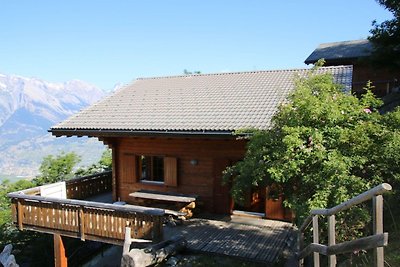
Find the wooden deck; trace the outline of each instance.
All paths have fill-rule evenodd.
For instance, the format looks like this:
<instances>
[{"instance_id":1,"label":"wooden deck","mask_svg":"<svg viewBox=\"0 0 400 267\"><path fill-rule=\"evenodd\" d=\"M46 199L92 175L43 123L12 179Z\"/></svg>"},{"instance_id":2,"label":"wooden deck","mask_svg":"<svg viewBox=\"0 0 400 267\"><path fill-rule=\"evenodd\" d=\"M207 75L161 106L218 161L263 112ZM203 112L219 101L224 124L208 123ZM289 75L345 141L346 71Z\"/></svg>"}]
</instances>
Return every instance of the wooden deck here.
<instances>
[{"instance_id":1,"label":"wooden deck","mask_svg":"<svg viewBox=\"0 0 400 267\"><path fill-rule=\"evenodd\" d=\"M279 221L247 219L255 222L259 225L252 225L240 223L201 219L191 219L181 226L171 227L165 227L165 236L170 236L178 234L184 235L188 242L188 249L194 252L198 252L215 254L236 257L247 260L265 263L274 263L278 258L287 246L288 240L292 236L294 231L292 225L289 223Z\"/></svg>"},{"instance_id":2,"label":"wooden deck","mask_svg":"<svg viewBox=\"0 0 400 267\"><path fill-rule=\"evenodd\" d=\"M111 201L111 171L66 181L64 185L67 198L42 195L41 186L7 194L11 201L12 220L19 230L28 230L71 237L108 243L112 244L123 245L125 238L125 226L131 226L131 239L142 239L157 242L162 240L162 223L165 211L161 209L126 205L125 206L105 203ZM106 202L96 202L102 200Z\"/></svg>"}]
</instances>

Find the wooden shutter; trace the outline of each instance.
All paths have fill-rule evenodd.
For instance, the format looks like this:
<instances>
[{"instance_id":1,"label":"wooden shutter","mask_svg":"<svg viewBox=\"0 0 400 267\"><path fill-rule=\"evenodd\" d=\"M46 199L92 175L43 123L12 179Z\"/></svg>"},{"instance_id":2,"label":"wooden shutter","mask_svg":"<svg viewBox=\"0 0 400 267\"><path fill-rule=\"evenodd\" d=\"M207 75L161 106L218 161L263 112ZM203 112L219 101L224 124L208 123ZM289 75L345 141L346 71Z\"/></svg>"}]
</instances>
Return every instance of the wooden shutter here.
<instances>
[{"instance_id":1,"label":"wooden shutter","mask_svg":"<svg viewBox=\"0 0 400 267\"><path fill-rule=\"evenodd\" d=\"M122 176L122 183L133 183L137 182L138 177L137 172L137 156L133 154L130 154L124 153L121 158Z\"/></svg>"},{"instance_id":2,"label":"wooden shutter","mask_svg":"<svg viewBox=\"0 0 400 267\"><path fill-rule=\"evenodd\" d=\"M167 186L177 187L178 183L177 182L177 158L173 157L165 157L164 160L164 184Z\"/></svg>"}]
</instances>

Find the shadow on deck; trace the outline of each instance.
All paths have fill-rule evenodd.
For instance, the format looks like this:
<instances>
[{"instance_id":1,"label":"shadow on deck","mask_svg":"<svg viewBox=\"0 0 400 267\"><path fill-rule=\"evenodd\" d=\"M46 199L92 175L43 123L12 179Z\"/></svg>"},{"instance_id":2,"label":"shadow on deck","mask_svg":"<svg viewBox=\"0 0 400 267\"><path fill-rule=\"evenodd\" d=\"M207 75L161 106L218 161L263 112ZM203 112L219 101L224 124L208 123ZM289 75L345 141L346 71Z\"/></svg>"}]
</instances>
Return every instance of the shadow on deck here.
<instances>
[{"instance_id":1,"label":"shadow on deck","mask_svg":"<svg viewBox=\"0 0 400 267\"><path fill-rule=\"evenodd\" d=\"M184 222L182 225L174 226L164 225L164 238L167 239L175 235L184 235L188 243L188 250L197 253L208 253L218 255L233 257L248 261L252 261L270 264L275 263L292 241L295 231L291 223L272 220L259 219L236 216L207 215L206 218L193 218ZM105 193L87 199L87 200L106 203L112 203L111 193Z\"/></svg>"},{"instance_id":2,"label":"shadow on deck","mask_svg":"<svg viewBox=\"0 0 400 267\"><path fill-rule=\"evenodd\" d=\"M255 219L244 219L240 218L240 223L236 222L236 217L225 217L225 221L196 218L188 220L182 225L174 227L164 226L164 233L165 238L181 234L188 240L188 249L194 252L207 253L232 257L236 257L242 259L270 264L276 262L283 252L290 244L294 234L294 230L291 224L279 221Z\"/></svg>"}]
</instances>

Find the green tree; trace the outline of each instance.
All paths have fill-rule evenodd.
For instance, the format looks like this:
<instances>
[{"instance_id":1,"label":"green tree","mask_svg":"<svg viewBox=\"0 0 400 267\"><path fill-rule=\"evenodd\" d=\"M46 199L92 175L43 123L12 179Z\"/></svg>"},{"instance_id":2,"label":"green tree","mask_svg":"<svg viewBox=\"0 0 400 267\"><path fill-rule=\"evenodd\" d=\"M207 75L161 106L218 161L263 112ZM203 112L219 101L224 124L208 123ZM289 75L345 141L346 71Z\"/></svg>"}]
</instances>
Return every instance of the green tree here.
<instances>
[{"instance_id":1,"label":"green tree","mask_svg":"<svg viewBox=\"0 0 400 267\"><path fill-rule=\"evenodd\" d=\"M400 110L382 115L377 111L382 101L375 98L371 90L372 86L368 84L366 88L367 93L359 99L342 91L342 87L334 83L332 76L328 74L316 75L313 69L307 78L299 78L296 82L296 90L290 95L287 103L280 106L278 112L273 119L273 126L267 131L253 131L250 136L244 160L227 169L225 173L225 180L232 180L232 195L237 202L243 201L244 192L253 186L279 185L286 198L285 204L296 212L297 222L301 224L311 209L332 207L382 182L398 184L400 163ZM366 213L360 210L351 214L359 216L356 220L351 220L349 225L342 224L342 237L349 233L354 236L356 229L362 230L367 220ZM342 223L340 216L338 222Z\"/></svg>"},{"instance_id":2,"label":"green tree","mask_svg":"<svg viewBox=\"0 0 400 267\"><path fill-rule=\"evenodd\" d=\"M99 165L104 169L111 169L112 167L112 151L109 149L107 149L103 152L102 156L99 161Z\"/></svg>"},{"instance_id":3,"label":"green tree","mask_svg":"<svg viewBox=\"0 0 400 267\"><path fill-rule=\"evenodd\" d=\"M44 184L67 180L73 178L74 176L73 170L75 166L80 160L79 156L73 152L69 153L61 153L60 155L56 156L51 155L44 157L42 162L39 168L41 174L34 179L34 182L38 185L42 185Z\"/></svg>"},{"instance_id":4,"label":"green tree","mask_svg":"<svg viewBox=\"0 0 400 267\"><path fill-rule=\"evenodd\" d=\"M33 235L27 232L22 233L12 224L11 219L11 215L10 200L7 196L8 193L30 188L35 186L31 181L27 180L20 180L12 184L9 180L4 180L0 185L0 246L3 246L9 243L18 244L30 239Z\"/></svg>"},{"instance_id":5,"label":"green tree","mask_svg":"<svg viewBox=\"0 0 400 267\"><path fill-rule=\"evenodd\" d=\"M93 164L87 167L82 167L78 169L75 173L75 176L82 176L89 175L105 171L107 170L111 170L112 166L112 158L111 151L112 150L108 149L103 152L103 153L98 163Z\"/></svg>"},{"instance_id":6,"label":"green tree","mask_svg":"<svg viewBox=\"0 0 400 267\"><path fill-rule=\"evenodd\" d=\"M375 48L372 59L376 62L386 66L390 66L396 68L400 68L400 0L375 0L382 6L393 14L393 19L385 21L380 24L373 20L373 28L369 31L372 35L368 38L373 44Z\"/></svg>"}]
</instances>

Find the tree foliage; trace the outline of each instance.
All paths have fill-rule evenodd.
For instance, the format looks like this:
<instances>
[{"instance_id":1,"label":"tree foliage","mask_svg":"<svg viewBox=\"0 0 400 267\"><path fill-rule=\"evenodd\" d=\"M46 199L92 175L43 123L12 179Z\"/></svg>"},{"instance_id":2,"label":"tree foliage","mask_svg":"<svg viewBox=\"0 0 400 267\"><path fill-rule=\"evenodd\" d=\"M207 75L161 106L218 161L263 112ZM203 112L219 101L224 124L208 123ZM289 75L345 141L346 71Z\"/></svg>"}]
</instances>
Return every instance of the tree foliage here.
<instances>
[{"instance_id":1,"label":"tree foliage","mask_svg":"<svg viewBox=\"0 0 400 267\"><path fill-rule=\"evenodd\" d=\"M75 171L75 176L84 176L93 174L109 170L112 168L112 159L111 150L107 149L103 153L98 163L95 163L87 167L82 167Z\"/></svg>"},{"instance_id":2,"label":"tree foliage","mask_svg":"<svg viewBox=\"0 0 400 267\"><path fill-rule=\"evenodd\" d=\"M368 83L366 93L360 99L342 91L342 87L334 83L332 76L328 74L318 75L312 70L307 78L297 78L295 91L290 95L287 103L280 106L278 112L273 119L273 126L268 130L255 132L250 136L244 160L225 170L225 180L232 180L232 195L237 202L243 201L244 192L254 186L278 185L286 199L285 204L296 212L297 222L301 223L311 209L332 207L382 182L398 184L400 167L400 110L381 115L378 109L382 102L371 93L372 86ZM363 212L357 214L358 228L363 228L367 218ZM354 225L349 225L346 229L354 233Z\"/></svg>"},{"instance_id":3,"label":"tree foliage","mask_svg":"<svg viewBox=\"0 0 400 267\"><path fill-rule=\"evenodd\" d=\"M39 169L41 174L31 181L27 180L22 180L12 183L8 180L4 180L0 185L0 248L7 244L12 243L15 249L21 249L22 253L17 254L18 262L28 261L31 266L50 266L53 264L51 252L46 258L39 251L51 249L52 243L50 236L30 231L20 231L12 224L11 217L10 200L7 196L8 193L38 186L49 183L66 180L77 176L81 176L103 171L111 168L111 150L105 150L99 162L88 167L82 167L76 170L76 164L80 161L79 157L74 153L62 153L56 156L51 155L44 158Z\"/></svg>"},{"instance_id":4,"label":"tree foliage","mask_svg":"<svg viewBox=\"0 0 400 267\"><path fill-rule=\"evenodd\" d=\"M373 20L373 28L369 31L372 35L368 38L373 44L375 48L375 51L372 59L378 63L397 68L400 68L400 0L376 0L377 2L393 14L393 19L385 21L380 24Z\"/></svg>"},{"instance_id":5,"label":"tree foliage","mask_svg":"<svg viewBox=\"0 0 400 267\"><path fill-rule=\"evenodd\" d=\"M56 156L51 155L44 157L42 162L39 168L41 174L34 179L34 181L37 185L41 185L71 179L74 175L73 170L75 166L80 160L79 156L73 152L69 153L61 153L60 155Z\"/></svg>"}]
</instances>

